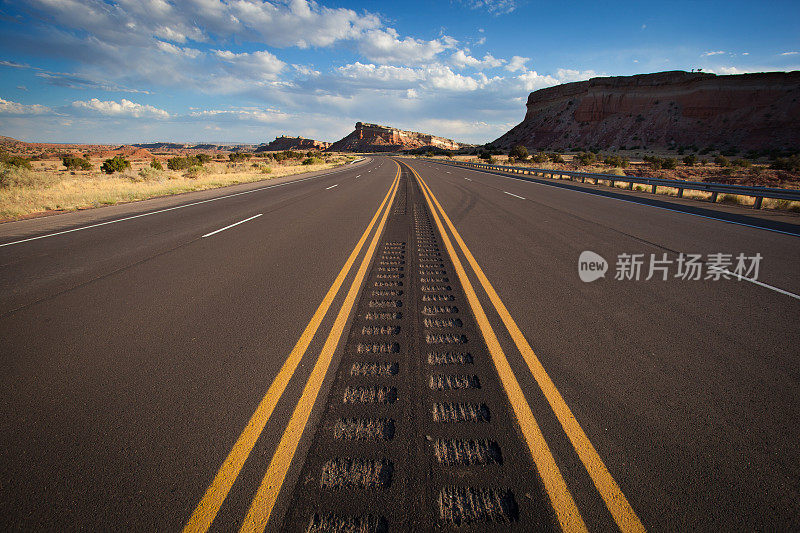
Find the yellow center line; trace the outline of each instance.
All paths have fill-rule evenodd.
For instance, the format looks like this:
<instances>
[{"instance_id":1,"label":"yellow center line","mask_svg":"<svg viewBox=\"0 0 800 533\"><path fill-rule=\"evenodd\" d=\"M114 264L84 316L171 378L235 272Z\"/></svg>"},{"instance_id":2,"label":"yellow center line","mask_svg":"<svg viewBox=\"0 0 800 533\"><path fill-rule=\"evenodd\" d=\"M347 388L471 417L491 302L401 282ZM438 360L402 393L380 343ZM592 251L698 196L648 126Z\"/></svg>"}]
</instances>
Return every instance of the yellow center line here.
<instances>
[{"instance_id":1,"label":"yellow center line","mask_svg":"<svg viewBox=\"0 0 800 533\"><path fill-rule=\"evenodd\" d=\"M622 532L644 532L645 528L580 425L514 320L433 193L428 190L457 242L523 357L532 374L549 403L607 507Z\"/></svg>"},{"instance_id":2,"label":"yellow center line","mask_svg":"<svg viewBox=\"0 0 800 533\"><path fill-rule=\"evenodd\" d=\"M399 176L399 169L393 183L379 207L305 329L228 455L184 528L184 533L206 532L210 527L269 419L337 294L392 193Z\"/></svg>"},{"instance_id":3,"label":"yellow center line","mask_svg":"<svg viewBox=\"0 0 800 533\"><path fill-rule=\"evenodd\" d=\"M255 532L262 533L265 529L305 429L336 349L366 273L370 265L374 251L379 241L396 193L400 172L398 164L398 173L392 186L390 199L377 229L330 332L289 422L273 456L241 527L241 532Z\"/></svg>"},{"instance_id":4,"label":"yellow center line","mask_svg":"<svg viewBox=\"0 0 800 533\"><path fill-rule=\"evenodd\" d=\"M432 202L432 194L420 176L409 166L419 182L453 264L487 345L497 372L519 424L525 440L544 485L562 530L570 532L584 532L588 531L572 496L569 491L546 441L517 380L461 263Z\"/></svg>"}]
</instances>

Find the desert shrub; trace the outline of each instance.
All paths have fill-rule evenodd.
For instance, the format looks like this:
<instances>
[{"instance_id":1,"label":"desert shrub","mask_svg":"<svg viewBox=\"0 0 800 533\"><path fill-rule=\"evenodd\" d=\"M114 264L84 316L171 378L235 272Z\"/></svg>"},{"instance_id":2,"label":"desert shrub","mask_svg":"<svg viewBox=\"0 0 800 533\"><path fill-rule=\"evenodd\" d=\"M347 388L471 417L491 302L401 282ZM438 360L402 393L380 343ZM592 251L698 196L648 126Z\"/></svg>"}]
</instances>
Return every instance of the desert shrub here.
<instances>
[{"instance_id":1,"label":"desert shrub","mask_svg":"<svg viewBox=\"0 0 800 533\"><path fill-rule=\"evenodd\" d=\"M662 158L662 160L661 165L663 169L673 169L677 168L677 159L673 158Z\"/></svg>"},{"instance_id":2,"label":"desert shrub","mask_svg":"<svg viewBox=\"0 0 800 533\"><path fill-rule=\"evenodd\" d=\"M564 161L561 155L562 154L554 153L550 153L552 154L548 154L548 157L552 163L563 163Z\"/></svg>"},{"instance_id":3,"label":"desert shrub","mask_svg":"<svg viewBox=\"0 0 800 533\"><path fill-rule=\"evenodd\" d=\"M248 153L240 152L232 152L234 153L230 153L228 157L231 162L237 162L244 161L249 160L252 154Z\"/></svg>"},{"instance_id":4,"label":"desert shrub","mask_svg":"<svg viewBox=\"0 0 800 533\"><path fill-rule=\"evenodd\" d=\"M630 165L630 161L626 158L624 158L618 155L610 156L604 159L604 164L618 168L626 168Z\"/></svg>"},{"instance_id":5,"label":"desert shrub","mask_svg":"<svg viewBox=\"0 0 800 533\"><path fill-rule=\"evenodd\" d=\"M163 178L163 174L162 170L156 169L152 167L144 167L135 175L136 177L133 181L158 181Z\"/></svg>"},{"instance_id":6,"label":"desert shrub","mask_svg":"<svg viewBox=\"0 0 800 533\"><path fill-rule=\"evenodd\" d=\"M150 167L154 169L159 171L163 170L163 167L160 161L153 159L150 164Z\"/></svg>"},{"instance_id":7,"label":"desert shrub","mask_svg":"<svg viewBox=\"0 0 800 533\"><path fill-rule=\"evenodd\" d=\"M200 177L204 173L209 171L200 165L194 165L189 167L184 174L184 177L191 179L195 179Z\"/></svg>"},{"instance_id":8,"label":"desert shrub","mask_svg":"<svg viewBox=\"0 0 800 533\"><path fill-rule=\"evenodd\" d=\"M490 154L486 154L489 156L485 158L484 158L486 162L487 163L491 165L495 163L496 162L494 157Z\"/></svg>"},{"instance_id":9,"label":"desert shrub","mask_svg":"<svg viewBox=\"0 0 800 533\"><path fill-rule=\"evenodd\" d=\"M75 155L68 154L61 156L62 163L67 169L72 170L92 170L92 165L87 159L74 156Z\"/></svg>"},{"instance_id":10,"label":"desert shrub","mask_svg":"<svg viewBox=\"0 0 800 533\"><path fill-rule=\"evenodd\" d=\"M264 174L268 174L272 172L272 168L269 166L263 166L260 170L260 172Z\"/></svg>"},{"instance_id":11,"label":"desert shrub","mask_svg":"<svg viewBox=\"0 0 800 533\"><path fill-rule=\"evenodd\" d=\"M43 172L38 172L24 166L17 166L4 162L0 162L0 189L19 188L23 188L40 189L49 187L60 180L57 176Z\"/></svg>"},{"instance_id":12,"label":"desert shrub","mask_svg":"<svg viewBox=\"0 0 800 533\"><path fill-rule=\"evenodd\" d=\"M529 155L527 150L524 146L520 145L515 145L511 150L509 154L510 159L512 157L518 160L523 161L527 159Z\"/></svg>"},{"instance_id":13,"label":"desert shrub","mask_svg":"<svg viewBox=\"0 0 800 533\"><path fill-rule=\"evenodd\" d=\"M728 167L730 166L730 162L728 158L723 155L718 155L714 157L714 162L717 166L722 167Z\"/></svg>"},{"instance_id":14,"label":"desert shrub","mask_svg":"<svg viewBox=\"0 0 800 533\"><path fill-rule=\"evenodd\" d=\"M542 163L546 162L550 159L549 158L546 154L542 153L538 153L530 157L536 163Z\"/></svg>"},{"instance_id":15,"label":"desert shrub","mask_svg":"<svg viewBox=\"0 0 800 533\"><path fill-rule=\"evenodd\" d=\"M176 157L170 158L167 162L167 168L171 170L184 170L193 167L201 167L206 162L210 161L212 159L206 154L200 154L196 156Z\"/></svg>"},{"instance_id":16,"label":"desert shrub","mask_svg":"<svg viewBox=\"0 0 800 533\"><path fill-rule=\"evenodd\" d=\"M682 161L684 165L692 167L696 164L698 160L697 156L693 155L688 155L684 157L683 157Z\"/></svg>"},{"instance_id":17,"label":"desert shrub","mask_svg":"<svg viewBox=\"0 0 800 533\"><path fill-rule=\"evenodd\" d=\"M478 154L478 158L481 159L488 161L488 160L492 159L491 153L482 151Z\"/></svg>"},{"instance_id":18,"label":"desert shrub","mask_svg":"<svg viewBox=\"0 0 800 533\"><path fill-rule=\"evenodd\" d=\"M4 153L0 153L0 162L13 167L23 168L28 170L32 170L32 166L30 160L26 158L19 156L13 156L3 152Z\"/></svg>"},{"instance_id":19,"label":"desert shrub","mask_svg":"<svg viewBox=\"0 0 800 533\"><path fill-rule=\"evenodd\" d=\"M302 161L302 165L310 165L315 164L316 159L312 157L308 157Z\"/></svg>"},{"instance_id":20,"label":"desert shrub","mask_svg":"<svg viewBox=\"0 0 800 533\"><path fill-rule=\"evenodd\" d=\"M596 155L590 151L588 152L582 152L576 155L575 159L580 165L585 166L594 163L597 159Z\"/></svg>"},{"instance_id":21,"label":"desert shrub","mask_svg":"<svg viewBox=\"0 0 800 533\"><path fill-rule=\"evenodd\" d=\"M106 159L102 164L101 169L104 173L111 174L115 172L121 172L131 167L131 163L126 159L122 156L116 156L110 159Z\"/></svg>"},{"instance_id":22,"label":"desert shrub","mask_svg":"<svg viewBox=\"0 0 800 533\"><path fill-rule=\"evenodd\" d=\"M788 157L780 157L775 159L770 168L778 170L782 170L794 172L800 172L800 154L796 154Z\"/></svg>"},{"instance_id":23,"label":"desert shrub","mask_svg":"<svg viewBox=\"0 0 800 533\"><path fill-rule=\"evenodd\" d=\"M748 168L753 164L748 159L744 158L740 158L733 161L732 160L732 165L735 167L744 168Z\"/></svg>"}]
</instances>

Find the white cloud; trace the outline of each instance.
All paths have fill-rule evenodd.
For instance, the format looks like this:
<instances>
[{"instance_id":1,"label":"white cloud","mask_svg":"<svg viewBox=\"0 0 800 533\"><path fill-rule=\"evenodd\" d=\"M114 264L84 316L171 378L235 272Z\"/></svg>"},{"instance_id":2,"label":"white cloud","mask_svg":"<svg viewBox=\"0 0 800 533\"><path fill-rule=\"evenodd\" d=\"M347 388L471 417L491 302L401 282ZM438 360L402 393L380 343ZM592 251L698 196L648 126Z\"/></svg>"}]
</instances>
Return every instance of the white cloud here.
<instances>
[{"instance_id":1,"label":"white cloud","mask_svg":"<svg viewBox=\"0 0 800 533\"><path fill-rule=\"evenodd\" d=\"M249 108L235 108L223 110L214 109L191 112L189 116L197 118L212 118L216 120L250 120L265 123L271 123L285 121L293 116L276 109L270 108L265 109L248 107Z\"/></svg>"},{"instance_id":2,"label":"white cloud","mask_svg":"<svg viewBox=\"0 0 800 533\"><path fill-rule=\"evenodd\" d=\"M250 53L235 53L228 50L213 50L215 56L223 61L228 71L238 76L251 79L274 79L282 70L286 64L271 53L266 51L258 51Z\"/></svg>"},{"instance_id":3,"label":"white cloud","mask_svg":"<svg viewBox=\"0 0 800 533\"><path fill-rule=\"evenodd\" d=\"M200 50L188 47L180 47L164 41L158 41L157 39L156 44L157 48L162 51L173 55L182 56L193 59L204 54Z\"/></svg>"},{"instance_id":4,"label":"white cloud","mask_svg":"<svg viewBox=\"0 0 800 533\"><path fill-rule=\"evenodd\" d=\"M701 54L701 57L707 57L717 55L725 54L725 51L708 51Z\"/></svg>"},{"instance_id":5,"label":"white cloud","mask_svg":"<svg viewBox=\"0 0 800 533\"><path fill-rule=\"evenodd\" d=\"M530 58L514 55L506 66L505 69L511 72L520 71L525 72L527 69L525 63L530 60Z\"/></svg>"},{"instance_id":6,"label":"white cloud","mask_svg":"<svg viewBox=\"0 0 800 533\"><path fill-rule=\"evenodd\" d=\"M406 92L406 98L409 99L414 99L418 98L418 94L416 90L414 89L408 89Z\"/></svg>"},{"instance_id":7,"label":"white cloud","mask_svg":"<svg viewBox=\"0 0 800 533\"><path fill-rule=\"evenodd\" d=\"M598 75L594 70L577 71L579 70L565 69L561 68L556 71L556 78L563 83L587 80Z\"/></svg>"},{"instance_id":8,"label":"white cloud","mask_svg":"<svg viewBox=\"0 0 800 533\"><path fill-rule=\"evenodd\" d=\"M46 106L35 104L23 104L6 100L0 98L0 114L19 115L39 115L52 113L52 109Z\"/></svg>"},{"instance_id":9,"label":"white cloud","mask_svg":"<svg viewBox=\"0 0 800 533\"><path fill-rule=\"evenodd\" d=\"M744 52L741 54L745 56L749 55L749 52Z\"/></svg>"},{"instance_id":10,"label":"white cloud","mask_svg":"<svg viewBox=\"0 0 800 533\"><path fill-rule=\"evenodd\" d=\"M489 53L485 54L482 60L480 60L467 54L464 50L458 50L450 56L450 61L455 67L462 68L468 67L477 69L482 68L496 68L504 64L505 60L495 58Z\"/></svg>"},{"instance_id":11,"label":"white cloud","mask_svg":"<svg viewBox=\"0 0 800 533\"><path fill-rule=\"evenodd\" d=\"M363 64L357 61L356 63L336 68L336 71L343 77L361 81L367 80L383 82L394 81L399 81L412 82L421 80L423 77L421 70L408 67L399 67L387 65Z\"/></svg>"},{"instance_id":12,"label":"white cloud","mask_svg":"<svg viewBox=\"0 0 800 533\"><path fill-rule=\"evenodd\" d=\"M152 106L140 104L124 99L119 102L113 101L102 101L96 98L93 98L87 101L73 101L72 106L78 109L93 111L103 115L112 116L124 116L138 118L142 118L146 117L163 119L171 117L167 111Z\"/></svg>"},{"instance_id":13,"label":"white cloud","mask_svg":"<svg viewBox=\"0 0 800 533\"><path fill-rule=\"evenodd\" d=\"M522 88L527 91L532 91L558 84L560 81L549 75L540 75L535 71L531 70L523 73L515 78L520 82Z\"/></svg>"},{"instance_id":14,"label":"white cloud","mask_svg":"<svg viewBox=\"0 0 800 533\"><path fill-rule=\"evenodd\" d=\"M422 64L430 62L440 53L447 49L455 47L456 41L450 37L446 36L428 41L409 37L401 39L396 30L391 28L376 30L369 30L359 44L359 51L370 60L380 63L398 63L407 65Z\"/></svg>"},{"instance_id":15,"label":"white cloud","mask_svg":"<svg viewBox=\"0 0 800 533\"><path fill-rule=\"evenodd\" d=\"M453 72L449 67L441 65L436 65L426 69L426 79L433 88L455 91L473 91L480 88L484 85L481 81L477 80L473 77L461 75Z\"/></svg>"},{"instance_id":16,"label":"white cloud","mask_svg":"<svg viewBox=\"0 0 800 533\"><path fill-rule=\"evenodd\" d=\"M781 56L787 56L798 55L800 52L796 51L788 51L786 52L780 53Z\"/></svg>"}]
</instances>

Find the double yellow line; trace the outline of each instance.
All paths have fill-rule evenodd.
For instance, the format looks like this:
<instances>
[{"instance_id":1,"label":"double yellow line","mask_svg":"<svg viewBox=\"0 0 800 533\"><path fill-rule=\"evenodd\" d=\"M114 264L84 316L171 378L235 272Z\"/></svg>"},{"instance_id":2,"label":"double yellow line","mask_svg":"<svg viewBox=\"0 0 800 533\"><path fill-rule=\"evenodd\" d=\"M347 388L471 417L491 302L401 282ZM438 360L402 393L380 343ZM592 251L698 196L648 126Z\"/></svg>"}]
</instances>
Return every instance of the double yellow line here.
<instances>
[{"instance_id":1,"label":"double yellow line","mask_svg":"<svg viewBox=\"0 0 800 533\"><path fill-rule=\"evenodd\" d=\"M385 197L288 357L185 526L184 533L207 531L210 527L280 399L306 351L379 218L380 221L311 374L244 521L242 531L264 531L282 485L322 385L333 356L381 235L398 187L400 176L400 168L398 164L397 173Z\"/></svg>"},{"instance_id":2,"label":"double yellow line","mask_svg":"<svg viewBox=\"0 0 800 533\"><path fill-rule=\"evenodd\" d=\"M509 333L582 462L600 495L620 530L624 532L645 532L643 525L552 381L514 320L428 185L414 169L407 165L416 177L431 211L490 352L494 364L521 428L522 432L544 484L561 527L565 531L586 531L587 529L526 399L501 347L442 222L443 219Z\"/></svg>"}]
</instances>

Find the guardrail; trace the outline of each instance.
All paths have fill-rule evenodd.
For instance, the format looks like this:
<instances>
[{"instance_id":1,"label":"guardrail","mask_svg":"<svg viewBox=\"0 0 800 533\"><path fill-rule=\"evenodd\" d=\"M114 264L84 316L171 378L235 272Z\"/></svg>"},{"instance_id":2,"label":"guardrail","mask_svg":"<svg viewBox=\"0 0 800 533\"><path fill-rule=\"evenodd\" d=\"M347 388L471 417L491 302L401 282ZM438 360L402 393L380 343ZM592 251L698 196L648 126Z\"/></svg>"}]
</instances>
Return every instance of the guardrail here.
<instances>
[{"instance_id":1,"label":"guardrail","mask_svg":"<svg viewBox=\"0 0 800 533\"><path fill-rule=\"evenodd\" d=\"M594 185L601 181L607 181L612 188L616 182L628 183L628 189L633 189L634 184L646 185L652 187L651 192L655 194L658 187L669 187L677 189L677 197L683 197L684 190L702 191L711 193L710 202L716 202L720 193L754 197L754 209L760 209L764 198L800 201L800 190L753 186L733 185L705 182L699 182L630 176L624 176L552 169L545 169L507 166L455 161L446 161L431 159L426 159L429 161L483 169L494 170L524 175L537 175L554 179L564 179L565 176L572 180L580 179L583 184L588 179L594 180Z\"/></svg>"}]
</instances>

